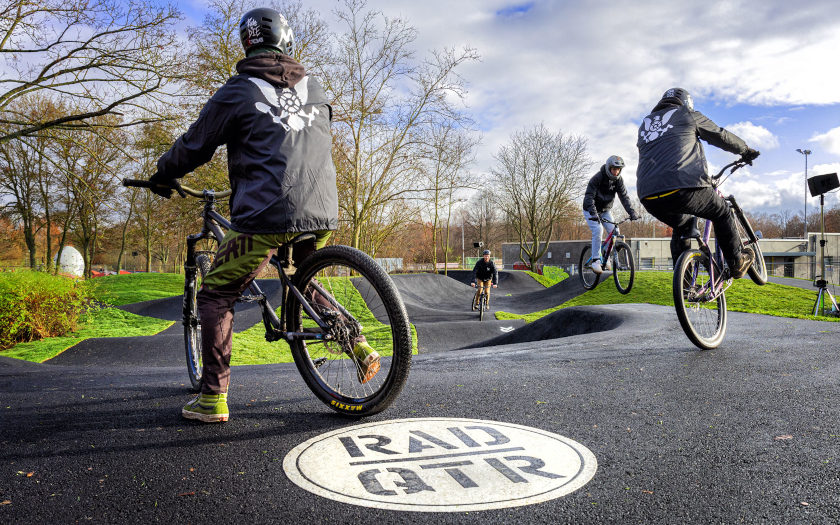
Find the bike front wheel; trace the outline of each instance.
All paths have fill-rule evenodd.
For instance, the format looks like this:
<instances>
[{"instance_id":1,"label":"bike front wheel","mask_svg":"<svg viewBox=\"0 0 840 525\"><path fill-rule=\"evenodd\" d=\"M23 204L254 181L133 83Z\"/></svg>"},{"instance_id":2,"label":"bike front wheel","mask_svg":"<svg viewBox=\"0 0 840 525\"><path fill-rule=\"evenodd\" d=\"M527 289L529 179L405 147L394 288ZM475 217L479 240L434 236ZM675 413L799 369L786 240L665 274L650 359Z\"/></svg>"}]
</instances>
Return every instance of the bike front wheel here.
<instances>
[{"instance_id":1,"label":"bike front wheel","mask_svg":"<svg viewBox=\"0 0 840 525\"><path fill-rule=\"evenodd\" d=\"M484 313L487 309L487 297L485 293L482 293L480 297L479 306L479 317L480 321L483 321Z\"/></svg>"},{"instance_id":2,"label":"bike front wheel","mask_svg":"<svg viewBox=\"0 0 840 525\"><path fill-rule=\"evenodd\" d=\"M701 349L712 349L718 347L725 335L727 323L727 310L724 292L714 293L714 284L709 273L708 262L701 252L696 250L684 251L678 259L673 276L673 297L678 319L685 333L692 342Z\"/></svg>"},{"instance_id":3,"label":"bike front wheel","mask_svg":"<svg viewBox=\"0 0 840 525\"><path fill-rule=\"evenodd\" d=\"M404 305L392 280L376 262L363 252L346 246L329 246L315 252L304 260L294 276L294 284L318 316L330 326L326 331L319 327L294 294L290 292L286 308L287 330L294 332L307 332L315 337L310 339L293 339L290 343L294 360L305 382L320 400L337 412L353 416L368 416L384 410L397 398L407 379L411 363L412 349L411 329ZM378 374L362 383L365 366L353 352L361 337L380 355Z\"/></svg>"},{"instance_id":4,"label":"bike front wheel","mask_svg":"<svg viewBox=\"0 0 840 525\"><path fill-rule=\"evenodd\" d=\"M591 267L591 246L586 246L581 253L578 269L578 273L583 287L587 290L591 290L595 288L600 280L601 275L593 271Z\"/></svg>"},{"instance_id":5,"label":"bike front wheel","mask_svg":"<svg viewBox=\"0 0 840 525\"><path fill-rule=\"evenodd\" d=\"M212 266L212 252L202 252L195 255L196 270L186 272L183 311L183 321L187 369L192 389L196 392L200 391L203 367L202 362L201 339L201 325L200 316L197 305L197 293L204 279Z\"/></svg>"},{"instance_id":6,"label":"bike front wheel","mask_svg":"<svg viewBox=\"0 0 840 525\"><path fill-rule=\"evenodd\" d=\"M752 250L754 255L754 260L747 273L755 284L759 285L763 285L767 283L768 279L766 264L756 236L747 218L739 207L734 207L733 211L735 215L737 232L744 248Z\"/></svg>"},{"instance_id":7,"label":"bike front wheel","mask_svg":"<svg viewBox=\"0 0 840 525\"><path fill-rule=\"evenodd\" d=\"M614 248L611 256L612 260L614 281L618 291L622 294L628 294L632 288L635 276L635 266L632 253L630 247L624 242L617 242Z\"/></svg>"}]
</instances>

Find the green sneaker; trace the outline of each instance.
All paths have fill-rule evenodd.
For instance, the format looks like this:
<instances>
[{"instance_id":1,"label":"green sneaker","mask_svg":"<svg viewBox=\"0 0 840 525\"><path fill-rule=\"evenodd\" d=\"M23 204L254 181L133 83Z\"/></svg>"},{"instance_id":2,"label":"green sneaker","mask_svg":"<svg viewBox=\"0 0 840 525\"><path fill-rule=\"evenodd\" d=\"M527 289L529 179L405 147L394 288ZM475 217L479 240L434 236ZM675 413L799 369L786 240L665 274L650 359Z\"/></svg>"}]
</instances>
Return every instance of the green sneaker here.
<instances>
[{"instance_id":1,"label":"green sneaker","mask_svg":"<svg viewBox=\"0 0 840 525\"><path fill-rule=\"evenodd\" d=\"M353 349L354 359L357 365L358 381L363 384L368 382L380 371L380 355L365 341L360 341L355 344Z\"/></svg>"},{"instance_id":2,"label":"green sneaker","mask_svg":"<svg viewBox=\"0 0 840 525\"><path fill-rule=\"evenodd\" d=\"M182 410L182 417L189 419L195 419L206 423L225 422L229 419L229 412L227 402L227 393L223 393L216 395L200 394L184 406Z\"/></svg>"}]
</instances>

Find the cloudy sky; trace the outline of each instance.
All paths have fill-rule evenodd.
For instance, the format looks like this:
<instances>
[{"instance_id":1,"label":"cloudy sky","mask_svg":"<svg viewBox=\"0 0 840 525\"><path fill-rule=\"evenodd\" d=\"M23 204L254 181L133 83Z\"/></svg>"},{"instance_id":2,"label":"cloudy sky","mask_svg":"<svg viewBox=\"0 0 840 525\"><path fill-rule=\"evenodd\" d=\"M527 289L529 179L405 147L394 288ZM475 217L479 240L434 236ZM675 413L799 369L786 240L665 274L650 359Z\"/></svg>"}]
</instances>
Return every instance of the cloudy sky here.
<instances>
[{"instance_id":1,"label":"cloudy sky","mask_svg":"<svg viewBox=\"0 0 840 525\"><path fill-rule=\"evenodd\" d=\"M600 166L611 153L623 156L628 164L624 177L635 194L636 138L639 124L667 88L680 85L694 95L695 108L763 153L753 166L727 182L723 191L734 193L747 210L802 214L806 199L805 156L795 150L808 150L808 176L840 171L840 11L836 0L662 1L458 0L369 0L368 5L390 17L403 17L418 29L417 51L420 56L432 48L469 46L477 49L483 59L460 70L470 89L467 102L484 138L474 170L480 173L490 172L494 154L513 131L542 122L552 129L587 137L592 157ZM180 7L195 26L201 21L202 0L181 0ZM305 5L319 11L332 24L335 0L306 0ZM708 145L707 158L713 167L732 161L735 157ZM818 209L819 200L808 197L808 215ZM827 207L839 203L837 190L826 198Z\"/></svg>"}]
</instances>

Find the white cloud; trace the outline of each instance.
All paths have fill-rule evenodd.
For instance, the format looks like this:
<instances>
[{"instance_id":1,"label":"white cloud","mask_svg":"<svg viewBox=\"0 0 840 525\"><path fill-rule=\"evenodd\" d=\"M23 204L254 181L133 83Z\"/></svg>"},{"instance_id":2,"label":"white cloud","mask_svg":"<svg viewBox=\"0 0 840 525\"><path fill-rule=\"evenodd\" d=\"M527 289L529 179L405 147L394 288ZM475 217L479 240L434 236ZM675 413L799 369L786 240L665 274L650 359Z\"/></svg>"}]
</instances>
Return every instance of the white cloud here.
<instances>
[{"instance_id":1,"label":"white cloud","mask_svg":"<svg viewBox=\"0 0 840 525\"><path fill-rule=\"evenodd\" d=\"M815 135L811 137L810 141L818 144L827 151L836 155L840 155L840 127L836 127L824 133Z\"/></svg>"},{"instance_id":2,"label":"white cloud","mask_svg":"<svg viewBox=\"0 0 840 525\"><path fill-rule=\"evenodd\" d=\"M727 130L735 134L744 140L752 149L765 150L775 149L779 147L779 142L777 137L765 127L753 124L752 122L740 122L726 126Z\"/></svg>"},{"instance_id":3,"label":"white cloud","mask_svg":"<svg viewBox=\"0 0 840 525\"><path fill-rule=\"evenodd\" d=\"M494 165L493 156L514 131L543 122L550 129L587 137L591 157L598 167L611 153L624 156L627 166L623 174L629 187L635 185L637 127L665 90L676 85L690 90L700 111L713 112L717 123L737 122L727 127L764 153L752 168L761 181L733 193L754 200L757 206L778 206L801 211L803 181L801 171L795 192L792 183L803 159L793 150L804 145L809 132L791 137L789 130L806 125L800 116L816 105L840 105L840 68L825 66L836 62L836 50L840 48L840 11L835 0L810 0L804 3L784 0L699 0L665 3L652 0L625 2L570 0L369 0L368 6L392 17L402 17L419 31L415 47L419 59L431 48L474 46L482 56L481 62L466 64L459 72L469 85L467 104L484 136L473 170L486 173ZM815 136L826 154L820 161L833 161L828 152L840 157L840 131ZM306 4L334 23L335 0L309 0ZM729 114L728 109L741 104L764 105L761 115ZM707 146L710 161L724 164L732 160L732 155ZM761 170L781 169L785 172L761 176ZM785 187L787 176L792 177L790 190ZM506 8L515 16L503 16ZM784 114L772 110L783 107Z\"/></svg>"}]
</instances>

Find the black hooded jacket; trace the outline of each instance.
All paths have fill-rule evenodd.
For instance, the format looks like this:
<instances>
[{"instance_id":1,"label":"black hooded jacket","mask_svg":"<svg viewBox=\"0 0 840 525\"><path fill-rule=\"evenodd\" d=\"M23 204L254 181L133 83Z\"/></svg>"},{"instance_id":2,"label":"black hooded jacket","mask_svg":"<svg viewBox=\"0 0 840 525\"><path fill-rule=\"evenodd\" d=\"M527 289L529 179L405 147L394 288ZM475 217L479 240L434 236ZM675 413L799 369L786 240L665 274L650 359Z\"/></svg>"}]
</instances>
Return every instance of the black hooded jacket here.
<instances>
[{"instance_id":1,"label":"black hooded jacket","mask_svg":"<svg viewBox=\"0 0 840 525\"><path fill-rule=\"evenodd\" d=\"M606 169L606 165L602 165L600 169L590 180L586 189L583 201L583 210L595 215L610 210L612 206L617 193L621 202L628 214L632 214L632 207L622 177L618 177L613 179L607 175Z\"/></svg>"},{"instance_id":2,"label":"black hooded jacket","mask_svg":"<svg viewBox=\"0 0 840 525\"><path fill-rule=\"evenodd\" d=\"M306 75L303 66L285 55L269 53L245 58L237 64L237 75L228 80L208 101L193 124L158 161L158 178L165 180L180 178L208 161L220 145L227 144L229 176L232 192L230 203L232 228L236 231L246 233L275 233L337 229L338 205L335 168L331 156L331 110L324 90L315 78Z\"/></svg>"},{"instance_id":3,"label":"black hooded jacket","mask_svg":"<svg viewBox=\"0 0 840 525\"><path fill-rule=\"evenodd\" d=\"M639 129L637 144L639 152L639 162L637 172L637 194L640 199L678 189L691 188L711 187L711 181L708 175L705 154L699 138L712 145L732 153L741 154L747 150L747 145L742 139L720 127L701 113L676 104L660 103L644 120Z\"/></svg>"},{"instance_id":4,"label":"black hooded jacket","mask_svg":"<svg viewBox=\"0 0 840 525\"><path fill-rule=\"evenodd\" d=\"M492 280L492 284L498 284L498 271L492 258L487 261L485 261L483 257L478 260L474 266L473 273L473 280L477 279L483 281Z\"/></svg>"}]
</instances>

